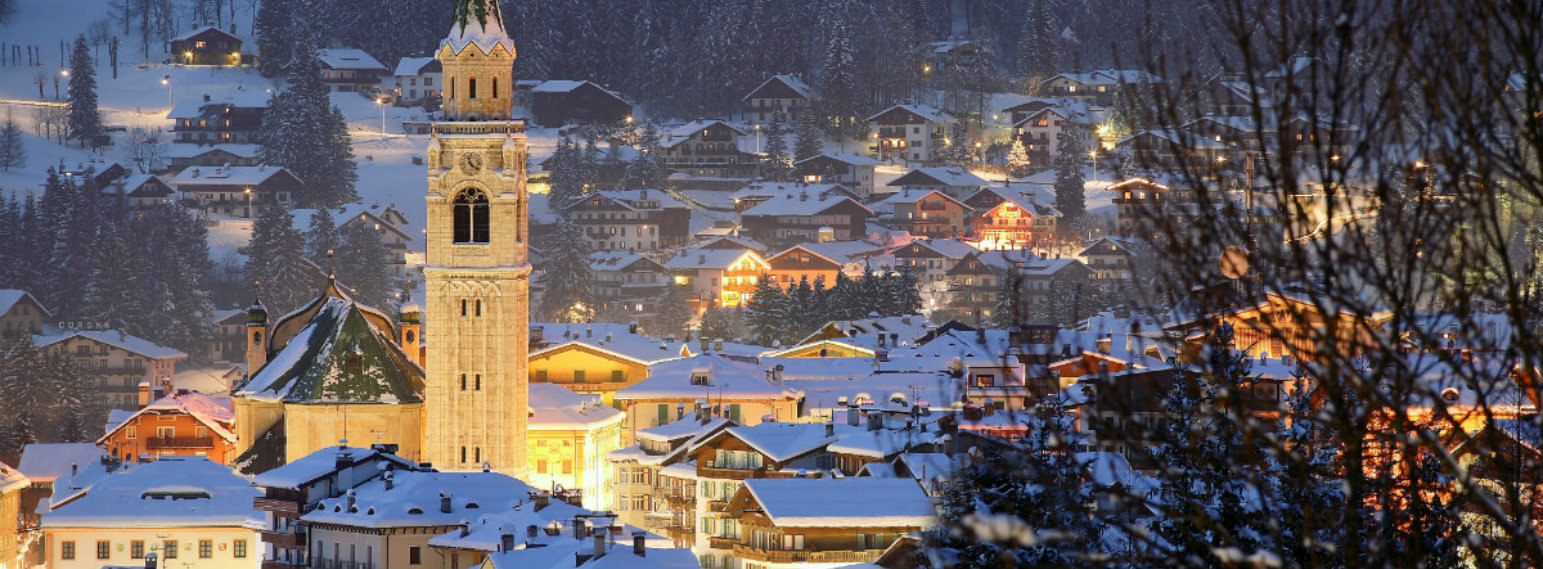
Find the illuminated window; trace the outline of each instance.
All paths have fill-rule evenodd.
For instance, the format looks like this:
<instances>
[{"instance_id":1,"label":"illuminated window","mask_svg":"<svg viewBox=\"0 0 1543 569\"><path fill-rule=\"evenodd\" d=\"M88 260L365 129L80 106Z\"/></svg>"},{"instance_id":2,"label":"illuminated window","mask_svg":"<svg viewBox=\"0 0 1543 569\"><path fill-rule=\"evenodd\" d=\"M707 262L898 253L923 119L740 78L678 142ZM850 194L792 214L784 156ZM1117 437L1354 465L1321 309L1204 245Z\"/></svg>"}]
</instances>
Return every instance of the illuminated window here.
<instances>
[{"instance_id":1,"label":"illuminated window","mask_svg":"<svg viewBox=\"0 0 1543 569\"><path fill-rule=\"evenodd\" d=\"M479 189L469 189L458 194L454 201L453 210L453 239L455 243L489 243L489 212L488 197Z\"/></svg>"}]
</instances>

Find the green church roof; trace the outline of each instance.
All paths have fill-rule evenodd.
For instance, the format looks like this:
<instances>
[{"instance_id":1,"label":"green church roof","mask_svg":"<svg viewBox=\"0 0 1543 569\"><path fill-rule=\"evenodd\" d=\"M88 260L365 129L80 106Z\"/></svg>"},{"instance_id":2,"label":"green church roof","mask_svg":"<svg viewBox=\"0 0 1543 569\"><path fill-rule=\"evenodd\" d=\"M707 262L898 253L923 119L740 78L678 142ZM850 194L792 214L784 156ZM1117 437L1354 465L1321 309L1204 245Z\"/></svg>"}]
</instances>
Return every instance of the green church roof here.
<instances>
[{"instance_id":1,"label":"green church roof","mask_svg":"<svg viewBox=\"0 0 1543 569\"><path fill-rule=\"evenodd\" d=\"M299 404L377 404L420 403L423 399L424 373L392 339L390 330L382 331L372 325L361 306L347 298L328 296L306 325L265 365L236 389L235 396L251 399Z\"/></svg>"}]
</instances>

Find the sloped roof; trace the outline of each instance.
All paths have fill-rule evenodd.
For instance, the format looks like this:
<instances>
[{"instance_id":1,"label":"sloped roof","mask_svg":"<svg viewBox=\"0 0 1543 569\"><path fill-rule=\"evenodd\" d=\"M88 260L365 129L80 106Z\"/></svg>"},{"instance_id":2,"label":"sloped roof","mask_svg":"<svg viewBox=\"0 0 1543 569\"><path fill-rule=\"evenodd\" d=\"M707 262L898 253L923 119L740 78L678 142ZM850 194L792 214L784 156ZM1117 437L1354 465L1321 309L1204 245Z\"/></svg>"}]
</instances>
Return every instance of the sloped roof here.
<instances>
[{"instance_id":1,"label":"sloped roof","mask_svg":"<svg viewBox=\"0 0 1543 569\"><path fill-rule=\"evenodd\" d=\"M533 431L570 430L589 430L620 422L625 417L621 410L602 404L598 396L579 394L559 385L548 383L531 383L528 390L531 415L529 419L529 429Z\"/></svg>"},{"instance_id":2,"label":"sloped roof","mask_svg":"<svg viewBox=\"0 0 1543 569\"><path fill-rule=\"evenodd\" d=\"M930 499L914 480L867 477L849 477L834 479L812 478L768 479L746 479L743 485L773 523L779 527L886 527L929 526L936 522L936 511Z\"/></svg>"},{"instance_id":3,"label":"sloped roof","mask_svg":"<svg viewBox=\"0 0 1543 569\"><path fill-rule=\"evenodd\" d=\"M367 52L359 49L345 48L325 48L317 50L317 57L327 68L342 70L370 70L387 71L386 67Z\"/></svg>"},{"instance_id":4,"label":"sloped roof","mask_svg":"<svg viewBox=\"0 0 1543 569\"><path fill-rule=\"evenodd\" d=\"M236 389L235 395L256 400L292 403L370 403L389 404L422 402L424 372L396 344L392 338L369 323L359 305L346 298L326 297L323 305L308 322L270 361Z\"/></svg>"},{"instance_id":5,"label":"sloped roof","mask_svg":"<svg viewBox=\"0 0 1543 569\"><path fill-rule=\"evenodd\" d=\"M505 474L489 472L442 472L398 471L393 473L393 488L387 491L384 479L378 478L354 488L355 508L348 508L348 497L338 497L322 500L315 509L301 517L303 521L314 523L331 523L359 527L384 528L453 526L486 512L509 511L516 505L528 500L531 487ZM451 511L447 513L441 510L441 495L451 498Z\"/></svg>"},{"instance_id":6,"label":"sloped roof","mask_svg":"<svg viewBox=\"0 0 1543 569\"><path fill-rule=\"evenodd\" d=\"M45 319L52 315L36 298L26 291L18 289L0 289L0 314L5 314L19 302L25 298L31 299L34 304L43 309Z\"/></svg>"},{"instance_id":7,"label":"sloped roof","mask_svg":"<svg viewBox=\"0 0 1543 569\"><path fill-rule=\"evenodd\" d=\"M469 45L475 45L484 53L491 53L496 46L502 46L511 56L515 54L515 45L504 30L498 1L472 0L485 3L487 11L486 22L478 22L474 14L468 13L464 26L453 24L449 35L442 41L441 46L449 46L453 52L460 53ZM471 11L471 6L466 6L467 11Z\"/></svg>"},{"instance_id":8,"label":"sloped roof","mask_svg":"<svg viewBox=\"0 0 1543 569\"><path fill-rule=\"evenodd\" d=\"M801 215L810 216L819 214L829 209L848 202L867 212L870 216L874 214L873 210L851 198L844 195L810 195L806 193L802 193L797 196L787 194L764 201L742 212L740 217L753 216L778 216Z\"/></svg>"},{"instance_id":9,"label":"sloped roof","mask_svg":"<svg viewBox=\"0 0 1543 569\"><path fill-rule=\"evenodd\" d=\"M778 74L769 78L749 93L742 99L747 101L753 98L790 98L785 95L791 94L807 100L812 100L814 96L812 90L801 80L793 76L785 74Z\"/></svg>"},{"instance_id":10,"label":"sloped roof","mask_svg":"<svg viewBox=\"0 0 1543 569\"><path fill-rule=\"evenodd\" d=\"M231 442L235 442L235 434L230 431L235 418L230 398L215 398L199 393L188 392L169 395L151 403L120 421L97 441L102 444L117 431L118 427L136 417L146 414L185 414L192 417L222 439Z\"/></svg>"},{"instance_id":11,"label":"sloped roof","mask_svg":"<svg viewBox=\"0 0 1543 569\"><path fill-rule=\"evenodd\" d=\"M105 450L92 443L36 443L25 446L18 465L19 470L31 479L38 482L49 482L61 477L68 477L73 465L82 466L92 463L96 463L106 456Z\"/></svg>"},{"instance_id":12,"label":"sloped roof","mask_svg":"<svg viewBox=\"0 0 1543 569\"><path fill-rule=\"evenodd\" d=\"M214 32L226 37L240 41L240 38L213 26L206 26L197 28L169 39L168 41L173 42L186 41L207 32Z\"/></svg>"},{"instance_id":13,"label":"sloped roof","mask_svg":"<svg viewBox=\"0 0 1543 569\"><path fill-rule=\"evenodd\" d=\"M979 187L986 186L988 182L973 173L958 167L925 167L916 169L888 183L887 186L933 186L956 187Z\"/></svg>"},{"instance_id":14,"label":"sloped roof","mask_svg":"<svg viewBox=\"0 0 1543 569\"><path fill-rule=\"evenodd\" d=\"M286 168L262 165L258 166L203 167L195 166L184 169L168 181L174 188L185 184L200 185L250 186L260 185L277 176L286 175L299 181L299 178Z\"/></svg>"},{"instance_id":15,"label":"sloped roof","mask_svg":"<svg viewBox=\"0 0 1543 569\"><path fill-rule=\"evenodd\" d=\"M259 493L246 478L238 475L225 466L203 457L171 456L147 463L135 464L108 475L85 491L85 495L62 505L42 517L41 525L45 528L162 528L181 527L194 528L243 527L257 515L251 505Z\"/></svg>"},{"instance_id":16,"label":"sloped roof","mask_svg":"<svg viewBox=\"0 0 1543 569\"><path fill-rule=\"evenodd\" d=\"M684 142L694 135L715 125L721 125L742 136L747 135L745 131L722 120L715 119L707 120L699 119L668 130L666 138L660 143L662 147L669 148Z\"/></svg>"},{"instance_id":17,"label":"sloped roof","mask_svg":"<svg viewBox=\"0 0 1543 569\"><path fill-rule=\"evenodd\" d=\"M829 160L843 163L854 166L876 166L881 163L876 159L869 156L847 153L822 153L794 162L795 166L815 161L824 160Z\"/></svg>"},{"instance_id":18,"label":"sloped roof","mask_svg":"<svg viewBox=\"0 0 1543 569\"><path fill-rule=\"evenodd\" d=\"M30 479L19 471L3 463L0 463L0 494L4 494L19 488L27 486L31 483Z\"/></svg>"},{"instance_id":19,"label":"sloped roof","mask_svg":"<svg viewBox=\"0 0 1543 569\"><path fill-rule=\"evenodd\" d=\"M320 449L289 463L257 475L252 479L255 486L296 490L310 483L337 472L337 465L341 452L350 466L377 459L394 462L398 468L405 469L417 468L415 463L392 454L383 453L369 448L345 447L330 446Z\"/></svg>"},{"instance_id":20,"label":"sloped roof","mask_svg":"<svg viewBox=\"0 0 1543 569\"><path fill-rule=\"evenodd\" d=\"M402 57L393 73L394 76L414 76L424 73L426 68L431 66L440 67L440 69L431 69L427 72L438 72L443 68L439 66L437 58L431 57Z\"/></svg>"},{"instance_id":21,"label":"sloped roof","mask_svg":"<svg viewBox=\"0 0 1543 569\"><path fill-rule=\"evenodd\" d=\"M719 398L728 400L739 399L796 399L799 393L768 382L765 366L733 360L710 354L659 362L649 366L648 378L636 384L616 391L614 399L623 400ZM709 385L694 385L691 378L695 372L705 372L709 378Z\"/></svg>"},{"instance_id":22,"label":"sloped roof","mask_svg":"<svg viewBox=\"0 0 1543 569\"><path fill-rule=\"evenodd\" d=\"M760 261L759 255L753 250L743 249L715 249L700 248L680 250L680 254L667 260L663 264L671 270L700 269L712 269L723 270L733 265L745 256L752 256Z\"/></svg>"},{"instance_id":23,"label":"sloped roof","mask_svg":"<svg viewBox=\"0 0 1543 569\"><path fill-rule=\"evenodd\" d=\"M950 122L956 119L945 112L931 106L919 104L900 104L888 108L865 119L865 122L872 122L884 115L894 110L900 110L918 117L929 122Z\"/></svg>"},{"instance_id":24,"label":"sloped roof","mask_svg":"<svg viewBox=\"0 0 1543 569\"><path fill-rule=\"evenodd\" d=\"M40 347L50 345L77 337L87 338L125 350L150 359L161 360L177 360L188 358L187 354L175 349L159 345L146 339L116 331L71 330L60 334L36 337L36 345Z\"/></svg>"},{"instance_id":25,"label":"sloped roof","mask_svg":"<svg viewBox=\"0 0 1543 569\"><path fill-rule=\"evenodd\" d=\"M739 439L774 462L784 462L826 447L846 437L866 432L864 429L845 425L835 425L834 434L826 435L826 423L803 423L763 422L756 425L731 427L716 438L727 436ZM698 447L714 440L708 439L697 443Z\"/></svg>"}]
</instances>

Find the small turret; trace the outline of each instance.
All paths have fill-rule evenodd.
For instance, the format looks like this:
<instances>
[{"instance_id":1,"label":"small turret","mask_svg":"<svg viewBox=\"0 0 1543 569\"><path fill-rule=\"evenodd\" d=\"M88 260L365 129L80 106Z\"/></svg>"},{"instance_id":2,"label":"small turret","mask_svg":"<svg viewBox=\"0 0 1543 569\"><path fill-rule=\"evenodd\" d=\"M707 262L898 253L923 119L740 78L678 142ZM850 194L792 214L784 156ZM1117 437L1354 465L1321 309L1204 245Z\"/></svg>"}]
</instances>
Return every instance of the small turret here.
<instances>
[{"instance_id":1,"label":"small turret","mask_svg":"<svg viewBox=\"0 0 1543 569\"><path fill-rule=\"evenodd\" d=\"M399 335L399 345L408 356L416 363L423 366L422 351L420 347L421 329L421 310L418 305L404 298L404 302L399 311L398 321Z\"/></svg>"},{"instance_id":2,"label":"small turret","mask_svg":"<svg viewBox=\"0 0 1543 569\"><path fill-rule=\"evenodd\" d=\"M260 283L254 283L254 303L247 309L248 317L247 329L248 343L246 354L246 360L248 376L254 375L260 368L266 364L268 357L269 333L268 326L268 313L260 298Z\"/></svg>"}]
</instances>

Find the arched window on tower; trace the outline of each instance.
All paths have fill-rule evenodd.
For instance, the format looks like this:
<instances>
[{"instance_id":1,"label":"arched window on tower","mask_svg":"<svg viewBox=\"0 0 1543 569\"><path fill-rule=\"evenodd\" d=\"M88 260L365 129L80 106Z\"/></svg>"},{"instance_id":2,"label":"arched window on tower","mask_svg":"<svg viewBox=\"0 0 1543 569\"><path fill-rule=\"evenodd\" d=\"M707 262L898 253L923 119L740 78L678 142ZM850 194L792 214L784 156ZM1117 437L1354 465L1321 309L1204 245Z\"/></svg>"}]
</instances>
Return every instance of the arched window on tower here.
<instances>
[{"instance_id":1,"label":"arched window on tower","mask_svg":"<svg viewBox=\"0 0 1543 569\"><path fill-rule=\"evenodd\" d=\"M477 189L467 189L458 194L453 203L453 242L458 243L473 243L484 244L489 242L489 203L486 194Z\"/></svg>"},{"instance_id":2,"label":"arched window on tower","mask_svg":"<svg viewBox=\"0 0 1543 569\"><path fill-rule=\"evenodd\" d=\"M468 99L477 99L477 79L474 77L470 77L468 85Z\"/></svg>"}]
</instances>

